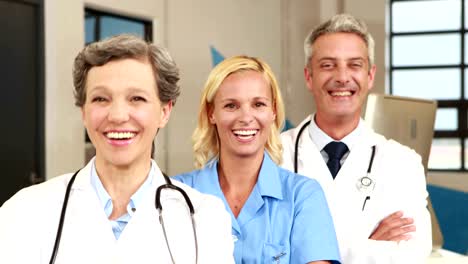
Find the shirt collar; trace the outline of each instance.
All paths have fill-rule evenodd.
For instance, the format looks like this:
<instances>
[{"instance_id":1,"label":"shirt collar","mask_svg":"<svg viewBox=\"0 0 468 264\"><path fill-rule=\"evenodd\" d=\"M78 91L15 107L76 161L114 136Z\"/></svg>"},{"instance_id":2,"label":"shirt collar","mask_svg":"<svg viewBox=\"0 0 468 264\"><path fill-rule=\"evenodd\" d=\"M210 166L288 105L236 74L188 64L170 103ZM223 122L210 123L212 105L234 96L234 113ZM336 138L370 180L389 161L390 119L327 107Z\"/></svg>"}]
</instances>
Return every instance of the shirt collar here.
<instances>
[{"instance_id":1,"label":"shirt collar","mask_svg":"<svg viewBox=\"0 0 468 264\"><path fill-rule=\"evenodd\" d=\"M91 169L91 184L97 195L101 205L105 212L107 217L111 215L113 208L112 200L110 196L104 187L96 171L95 162L93 162ZM152 161L151 163L151 167L147 177L143 184L139 187L137 191L131 196L129 205L127 207L127 212L131 215L133 215L133 208L138 208L138 205L140 205L143 197L147 190L152 186L155 173L155 167Z\"/></svg>"},{"instance_id":2,"label":"shirt collar","mask_svg":"<svg viewBox=\"0 0 468 264\"><path fill-rule=\"evenodd\" d=\"M267 152L265 150L264 157L257 181L257 186L259 193L263 196L267 196L282 200L283 199L282 190L281 186L282 186L277 164L273 162L273 161Z\"/></svg>"},{"instance_id":3,"label":"shirt collar","mask_svg":"<svg viewBox=\"0 0 468 264\"><path fill-rule=\"evenodd\" d=\"M328 135L321 129L317 125L315 121L315 114L311 117L311 122L308 130L310 137L317 147L317 149L321 150L329 143L335 140ZM364 131L364 123L361 117L357 127L351 133L347 135L342 139L340 141L346 144L350 152L353 147L357 142L360 137Z\"/></svg>"},{"instance_id":4,"label":"shirt collar","mask_svg":"<svg viewBox=\"0 0 468 264\"><path fill-rule=\"evenodd\" d=\"M265 151L257 182L256 187L261 196L266 196L273 197L279 199L283 199L283 196L281 186L282 186L280 176L278 171L278 167L273 161L267 152ZM219 160L215 159L207 164L206 167L209 173L208 173L207 177L197 177L197 181L203 183L197 186L203 186L207 189L204 191L211 191L216 190L218 196L225 197L221 189L219 183L217 168ZM201 193L205 190L200 189Z\"/></svg>"}]
</instances>

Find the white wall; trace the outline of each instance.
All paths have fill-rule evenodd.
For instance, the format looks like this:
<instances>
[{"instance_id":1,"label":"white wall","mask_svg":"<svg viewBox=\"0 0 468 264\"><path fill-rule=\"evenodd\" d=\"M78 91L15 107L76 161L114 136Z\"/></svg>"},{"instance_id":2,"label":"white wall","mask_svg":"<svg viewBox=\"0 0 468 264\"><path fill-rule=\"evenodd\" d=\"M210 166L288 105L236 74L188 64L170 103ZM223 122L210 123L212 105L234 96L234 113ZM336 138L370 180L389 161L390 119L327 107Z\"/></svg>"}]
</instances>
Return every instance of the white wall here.
<instances>
[{"instance_id":1,"label":"white wall","mask_svg":"<svg viewBox=\"0 0 468 264\"><path fill-rule=\"evenodd\" d=\"M346 11L366 20L369 24L377 43L376 57L379 70L376 85L377 90L384 91L384 82L385 0L372 1L358 0L200 0L84 0L65 1L59 0L45 0L46 68L46 174L48 178L67 172L73 171L84 165L84 130L81 122L80 111L74 105L71 70L74 57L82 49L84 41L84 7L88 6L100 10L153 20L154 40L168 48L181 70L181 80L182 94L175 107L169 124L157 138L157 162L170 175L193 169L192 164L191 134L195 126L200 94L208 74L212 67L210 45L214 45L226 57L242 54L260 57L267 61L275 73L282 88L285 99L288 118L296 124L314 109L312 96L306 90L303 77L304 56L303 51L303 41L307 33L320 22L341 11Z\"/></svg>"},{"instance_id":2,"label":"white wall","mask_svg":"<svg viewBox=\"0 0 468 264\"><path fill-rule=\"evenodd\" d=\"M74 57L84 44L83 25L84 10L80 1L69 1L45 0L45 62L46 66L45 89L45 115L46 129L45 133L46 151L46 177L49 178L81 167L84 159L84 135L79 113L75 107L72 92L72 83L71 68Z\"/></svg>"}]
</instances>

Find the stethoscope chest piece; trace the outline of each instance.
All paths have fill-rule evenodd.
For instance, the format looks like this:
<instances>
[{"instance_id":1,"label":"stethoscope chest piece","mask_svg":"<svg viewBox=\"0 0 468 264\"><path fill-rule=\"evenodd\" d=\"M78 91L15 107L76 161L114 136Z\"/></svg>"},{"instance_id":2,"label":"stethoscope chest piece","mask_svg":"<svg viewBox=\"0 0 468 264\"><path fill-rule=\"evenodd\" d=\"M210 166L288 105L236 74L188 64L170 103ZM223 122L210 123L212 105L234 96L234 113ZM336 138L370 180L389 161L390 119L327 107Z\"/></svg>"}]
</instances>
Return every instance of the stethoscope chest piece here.
<instances>
[{"instance_id":1,"label":"stethoscope chest piece","mask_svg":"<svg viewBox=\"0 0 468 264\"><path fill-rule=\"evenodd\" d=\"M371 178L368 173L367 175L362 177L357 180L356 186L359 191L360 192L366 195L368 195L374 190L375 186L375 181L371 179Z\"/></svg>"}]
</instances>

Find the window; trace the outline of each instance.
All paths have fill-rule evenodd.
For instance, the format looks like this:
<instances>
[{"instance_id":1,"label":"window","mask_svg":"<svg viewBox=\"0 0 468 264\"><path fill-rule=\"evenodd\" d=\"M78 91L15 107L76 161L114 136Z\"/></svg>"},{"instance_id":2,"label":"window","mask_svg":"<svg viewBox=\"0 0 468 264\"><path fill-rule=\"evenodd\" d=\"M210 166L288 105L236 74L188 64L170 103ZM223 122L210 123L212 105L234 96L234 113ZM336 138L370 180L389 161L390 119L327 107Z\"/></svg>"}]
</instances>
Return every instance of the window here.
<instances>
[{"instance_id":1,"label":"window","mask_svg":"<svg viewBox=\"0 0 468 264\"><path fill-rule=\"evenodd\" d=\"M152 41L152 22L139 19L121 16L91 9L85 8L85 43L88 44L111 36L126 33L134 34L148 41Z\"/></svg>"},{"instance_id":2,"label":"window","mask_svg":"<svg viewBox=\"0 0 468 264\"><path fill-rule=\"evenodd\" d=\"M125 33L129 33L140 37L148 41L152 41L152 22L134 18L126 17L86 8L85 11L85 46L93 42L98 41L111 36ZM86 142L90 144L90 140L86 132Z\"/></svg>"},{"instance_id":3,"label":"window","mask_svg":"<svg viewBox=\"0 0 468 264\"><path fill-rule=\"evenodd\" d=\"M468 20L466 16L466 7L468 0L390 0L390 66L389 71L390 93L396 95L438 100L438 108L436 117L434 138L428 165L430 170L459 171L468 171L468 67L468 54L466 54L468 39Z\"/></svg>"}]
</instances>

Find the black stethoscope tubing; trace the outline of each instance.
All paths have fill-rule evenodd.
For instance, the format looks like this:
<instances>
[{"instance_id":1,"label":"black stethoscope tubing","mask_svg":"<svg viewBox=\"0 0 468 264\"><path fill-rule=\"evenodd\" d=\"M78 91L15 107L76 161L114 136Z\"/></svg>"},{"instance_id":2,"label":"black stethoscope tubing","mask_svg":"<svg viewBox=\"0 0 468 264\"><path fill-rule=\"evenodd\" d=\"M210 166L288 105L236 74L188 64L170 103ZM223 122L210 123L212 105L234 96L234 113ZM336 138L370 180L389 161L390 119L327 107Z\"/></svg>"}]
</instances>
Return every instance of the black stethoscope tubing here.
<instances>
[{"instance_id":1,"label":"black stethoscope tubing","mask_svg":"<svg viewBox=\"0 0 468 264\"><path fill-rule=\"evenodd\" d=\"M183 196L190 211L192 227L195 245L196 258L195 263L198 263L198 244L194 216L194 208L192 203L190 199L184 190L177 186L173 184L168 176L164 175L165 180L166 184L159 186L156 191L155 200L155 206L159 213L159 220L162 227L164 236L166 243L172 262L175 263L169 244L167 237L166 231L162 214L162 206L160 197L163 189L171 189L179 192Z\"/></svg>"},{"instance_id":2,"label":"black stethoscope tubing","mask_svg":"<svg viewBox=\"0 0 468 264\"><path fill-rule=\"evenodd\" d=\"M303 124L299 130L295 141L294 152L294 172L298 174L298 153L299 141L302 134L306 127L310 125L311 121L312 120L309 120ZM374 144L372 147L372 151L367 172L367 176L364 177L371 181L369 182L372 183L372 179L369 176L371 173L372 168L376 150L376 146ZM363 212L367 201L370 200L370 195L366 195L362 208ZM359 179L362 180L362 179L363 178Z\"/></svg>"},{"instance_id":3,"label":"black stethoscope tubing","mask_svg":"<svg viewBox=\"0 0 468 264\"><path fill-rule=\"evenodd\" d=\"M294 172L297 173L298 173L298 154L299 140L302 134L305 129L311 122L311 120L309 120L304 124L303 124L299 131L295 141L294 158Z\"/></svg>"},{"instance_id":4,"label":"black stethoscope tubing","mask_svg":"<svg viewBox=\"0 0 468 264\"><path fill-rule=\"evenodd\" d=\"M65 217L70 194L71 192L71 188L75 180L76 176L80 170L77 170L71 178L67 186L61 212L58 228L54 245L50 261L49 263L51 264L55 263L55 261L60 243L64 222Z\"/></svg>"},{"instance_id":5,"label":"black stethoscope tubing","mask_svg":"<svg viewBox=\"0 0 468 264\"><path fill-rule=\"evenodd\" d=\"M194 208L192 203L189 197L185 191L179 187L173 184L170 179L167 175L163 174L165 179L166 183L158 187L156 191L155 198L155 206L159 214L159 220L162 227L165 240L172 262L175 263L169 244L166 232L162 215L161 193L163 189L171 189L179 192L183 196L186 203L189 209L190 213L195 246L195 252L196 256L195 263L198 263L198 244L194 216ZM79 170L74 173L69 182L66 189L64 200L62 207L58 228L54 245L52 253L49 264L54 264L58 251L62 234L63 227L66 214L67 207L72 186L74 182L76 177L80 170Z\"/></svg>"}]
</instances>

